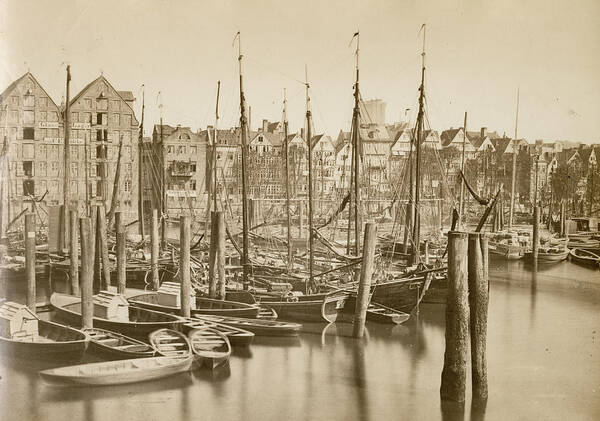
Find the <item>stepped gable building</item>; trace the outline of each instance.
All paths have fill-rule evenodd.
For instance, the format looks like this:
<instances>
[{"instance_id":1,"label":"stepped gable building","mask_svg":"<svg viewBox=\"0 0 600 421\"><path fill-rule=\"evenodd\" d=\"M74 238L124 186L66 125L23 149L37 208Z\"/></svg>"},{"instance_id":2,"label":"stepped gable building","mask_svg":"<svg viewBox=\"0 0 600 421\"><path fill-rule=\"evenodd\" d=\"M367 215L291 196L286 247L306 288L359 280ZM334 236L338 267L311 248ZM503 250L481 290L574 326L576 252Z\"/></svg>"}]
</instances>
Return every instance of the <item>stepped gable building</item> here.
<instances>
[{"instance_id":1,"label":"stepped gable building","mask_svg":"<svg viewBox=\"0 0 600 421\"><path fill-rule=\"evenodd\" d=\"M0 96L0 207L0 231L3 236L9 221L34 204L44 209L49 205L57 205L62 202L62 175L64 171L63 156L63 131L60 109L33 75L27 72L8 86ZM23 225L22 219L17 222L13 228Z\"/></svg>"},{"instance_id":2,"label":"stepped gable building","mask_svg":"<svg viewBox=\"0 0 600 421\"><path fill-rule=\"evenodd\" d=\"M70 158L71 182L70 191L72 204L77 203L81 210L85 204L87 194L92 204L103 202L109 210L111 206L120 145L122 142L120 177L117 184L118 188L116 210L121 211L126 221L136 220L137 216L138 190L138 137L139 129L133 106L135 99L130 91L117 91L102 74L86 86L70 101ZM88 185L86 190L86 164L88 168Z\"/></svg>"},{"instance_id":3,"label":"stepped gable building","mask_svg":"<svg viewBox=\"0 0 600 421\"><path fill-rule=\"evenodd\" d=\"M206 168L207 144L206 134L202 132L196 133L189 127L162 125L154 125L152 138L154 166L157 170L152 173L157 173L158 183L154 183L157 188L155 192L159 193L162 189L162 177L160 172L164 170L165 174L166 213L171 217L177 217L184 214L193 216L200 213L206 207L205 194L206 189L205 182L207 173ZM160 203L160 196L154 195L154 201ZM158 209L161 205L156 205Z\"/></svg>"}]
</instances>

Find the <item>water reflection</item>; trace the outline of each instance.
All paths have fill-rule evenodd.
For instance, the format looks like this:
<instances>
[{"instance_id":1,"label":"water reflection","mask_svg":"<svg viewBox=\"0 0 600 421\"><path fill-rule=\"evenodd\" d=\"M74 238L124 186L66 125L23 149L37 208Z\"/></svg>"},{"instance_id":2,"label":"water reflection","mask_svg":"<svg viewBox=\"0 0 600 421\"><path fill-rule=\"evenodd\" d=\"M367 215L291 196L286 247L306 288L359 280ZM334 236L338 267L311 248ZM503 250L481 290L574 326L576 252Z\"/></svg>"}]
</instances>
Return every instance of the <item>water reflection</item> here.
<instances>
[{"instance_id":1,"label":"water reflection","mask_svg":"<svg viewBox=\"0 0 600 421\"><path fill-rule=\"evenodd\" d=\"M353 347L352 357L354 373L354 381L356 388L358 409L360 420L369 420L369 409L368 388L366 376L365 357L365 346L362 340L357 340Z\"/></svg>"}]
</instances>

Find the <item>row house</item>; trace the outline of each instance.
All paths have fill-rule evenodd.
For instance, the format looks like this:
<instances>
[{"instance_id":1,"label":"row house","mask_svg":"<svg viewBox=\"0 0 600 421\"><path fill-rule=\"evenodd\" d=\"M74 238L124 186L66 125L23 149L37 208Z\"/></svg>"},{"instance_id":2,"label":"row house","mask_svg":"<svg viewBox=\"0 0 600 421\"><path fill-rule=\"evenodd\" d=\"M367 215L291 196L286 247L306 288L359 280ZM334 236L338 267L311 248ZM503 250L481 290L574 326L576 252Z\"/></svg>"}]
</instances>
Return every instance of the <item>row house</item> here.
<instances>
[{"instance_id":1,"label":"row house","mask_svg":"<svg viewBox=\"0 0 600 421\"><path fill-rule=\"evenodd\" d=\"M320 134L312 137L312 147L313 157L312 161L313 167L313 179L315 196L320 199L326 198L335 192L336 182L336 168L335 147L331 137L325 134Z\"/></svg>"},{"instance_id":2,"label":"row house","mask_svg":"<svg viewBox=\"0 0 600 421\"><path fill-rule=\"evenodd\" d=\"M189 127L162 125L154 125L152 140L157 173L164 171L165 186L164 191L166 202L165 212L171 217L176 217L184 214L197 215L206 207L206 201L204 195L205 191L207 146L205 137L192 131ZM162 177L159 176L158 191L162 191Z\"/></svg>"},{"instance_id":3,"label":"row house","mask_svg":"<svg viewBox=\"0 0 600 421\"><path fill-rule=\"evenodd\" d=\"M117 91L102 74L82 89L70 102L70 165L71 183L70 190L72 206L77 203L80 209L84 207L87 199L92 204L104 203L108 209L113 198L113 188L118 188L115 209L121 211L126 222L137 218L138 191L139 129L133 106L135 99L130 91ZM115 178L119 153L121 148L120 179L115 187Z\"/></svg>"},{"instance_id":4,"label":"row house","mask_svg":"<svg viewBox=\"0 0 600 421\"><path fill-rule=\"evenodd\" d=\"M28 72L8 86L0 96L0 135L2 142L0 157L1 161L0 179L2 184L0 202L2 209L0 213L0 228L3 236L9 222L24 209L36 205L45 209L47 205L57 205L62 202L64 164L63 157L63 129L60 109L33 75Z\"/></svg>"},{"instance_id":5,"label":"row house","mask_svg":"<svg viewBox=\"0 0 600 421\"><path fill-rule=\"evenodd\" d=\"M283 178L283 134L276 132L276 133L268 131L268 121L263 119L263 126L261 130L249 133L248 150L248 155L249 193L251 197L258 198L280 198L284 193L284 187L282 183Z\"/></svg>"}]
</instances>

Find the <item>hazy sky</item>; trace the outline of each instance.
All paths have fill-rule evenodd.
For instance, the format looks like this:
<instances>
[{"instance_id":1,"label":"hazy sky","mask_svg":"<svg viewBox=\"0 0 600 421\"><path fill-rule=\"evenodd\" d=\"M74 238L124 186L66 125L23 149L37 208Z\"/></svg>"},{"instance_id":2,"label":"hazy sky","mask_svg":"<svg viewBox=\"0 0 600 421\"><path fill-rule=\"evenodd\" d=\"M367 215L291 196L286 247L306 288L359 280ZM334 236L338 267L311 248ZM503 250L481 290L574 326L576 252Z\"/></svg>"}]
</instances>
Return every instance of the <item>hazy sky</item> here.
<instances>
[{"instance_id":1,"label":"hazy sky","mask_svg":"<svg viewBox=\"0 0 600 421\"><path fill-rule=\"evenodd\" d=\"M397 121L405 108L411 108L414 119L420 74L421 23L427 23L426 88L430 126L439 130L462 125L464 110L469 112L468 128L477 130L481 125L513 137L515 126L516 90L520 86L519 137L600 142L600 0L585 0L570 2L547 0L455 1L314 0L292 1L262 0L171 1L145 0L60 1L0 0L0 84L3 88L29 69L58 103L64 94L65 63L71 63L73 95L102 72L118 90L132 90L139 99L141 83L146 85L147 122L158 123L157 91L163 91L164 122L203 128L214 123L214 108L217 80L221 80L220 128L235 125L239 117L239 89L237 75L237 48L231 46L236 31L241 30L246 97L252 108L252 124L255 129L263 118L278 120L281 116L283 89L287 89L290 125L294 131L304 123L304 65L308 65L315 129L336 136L340 128L348 130L352 113L353 49L348 45L354 31L361 30L361 90L363 98L381 98L387 102L387 122ZM142 103L136 102L138 117Z\"/></svg>"}]
</instances>

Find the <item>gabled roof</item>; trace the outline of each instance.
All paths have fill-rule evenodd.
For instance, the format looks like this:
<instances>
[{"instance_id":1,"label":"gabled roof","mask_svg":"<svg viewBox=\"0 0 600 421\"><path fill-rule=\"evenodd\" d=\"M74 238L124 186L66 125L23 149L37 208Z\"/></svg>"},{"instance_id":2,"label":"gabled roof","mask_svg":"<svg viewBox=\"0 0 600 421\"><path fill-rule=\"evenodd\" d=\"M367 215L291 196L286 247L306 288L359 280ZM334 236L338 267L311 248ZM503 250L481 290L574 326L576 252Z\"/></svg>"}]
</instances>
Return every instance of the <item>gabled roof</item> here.
<instances>
[{"instance_id":1,"label":"gabled roof","mask_svg":"<svg viewBox=\"0 0 600 421\"><path fill-rule=\"evenodd\" d=\"M268 132L272 132L271 133L278 129L280 124L282 124L279 122L272 122L274 123L269 123L267 128Z\"/></svg>"},{"instance_id":2,"label":"gabled roof","mask_svg":"<svg viewBox=\"0 0 600 421\"><path fill-rule=\"evenodd\" d=\"M508 138L499 138L495 139L492 139L492 142L495 148L496 152L500 154L504 154L506 150L510 143L511 143L512 139Z\"/></svg>"},{"instance_id":3,"label":"gabled roof","mask_svg":"<svg viewBox=\"0 0 600 421\"><path fill-rule=\"evenodd\" d=\"M228 129L217 129L217 145L234 146L239 146L241 142L241 131L239 127L236 127ZM212 144L213 139L214 131L213 129L207 129L201 133L206 137L207 143Z\"/></svg>"},{"instance_id":4,"label":"gabled roof","mask_svg":"<svg viewBox=\"0 0 600 421\"><path fill-rule=\"evenodd\" d=\"M132 92L130 91L117 91L117 92L121 97L123 100L127 101L131 101L131 102L135 101L135 97L134 97Z\"/></svg>"},{"instance_id":5,"label":"gabled roof","mask_svg":"<svg viewBox=\"0 0 600 421\"><path fill-rule=\"evenodd\" d=\"M4 102L5 98L8 97L20 82L27 77L31 77L33 80L42 90L56 108L60 108L58 106L31 72L28 71L20 77L11 83L0 95L0 104Z\"/></svg>"},{"instance_id":6,"label":"gabled roof","mask_svg":"<svg viewBox=\"0 0 600 421\"><path fill-rule=\"evenodd\" d=\"M391 142L392 140L388 131L385 125L375 124L369 124L367 125L361 125L359 130L360 136L362 141L371 142L375 141L384 142Z\"/></svg>"},{"instance_id":7,"label":"gabled roof","mask_svg":"<svg viewBox=\"0 0 600 421\"><path fill-rule=\"evenodd\" d=\"M463 130L462 128L459 128L455 129L450 129L442 131L440 138L442 147L444 147L449 146L452 141L453 141L457 134Z\"/></svg>"},{"instance_id":8,"label":"gabled roof","mask_svg":"<svg viewBox=\"0 0 600 421\"><path fill-rule=\"evenodd\" d=\"M162 127L162 135L163 137L167 137L171 135L176 129L177 128L169 125L163 124ZM153 129L153 133L156 133L157 137L161 135L161 125L159 124L155 124Z\"/></svg>"},{"instance_id":9,"label":"gabled roof","mask_svg":"<svg viewBox=\"0 0 600 421\"><path fill-rule=\"evenodd\" d=\"M312 148L314 148L317 144L318 143L325 138L329 138L332 145L335 151L335 146L329 137L325 134L320 134L312 137Z\"/></svg>"},{"instance_id":10,"label":"gabled roof","mask_svg":"<svg viewBox=\"0 0 600 421\"><path fill-rule=\"evenodd\" d=\"M85 92L93 85L98 81L102 80L112 89L116 92L119 97L125 102L130 109L132 113L133 117L137 119L135 116L135 112L127 100L121 96L121 92L127 92L132 93L129 91L119 91L103 76L105 75L101 75L89 83L69 102L71 106L76 103ZM132 98L134 96L131 94Z\"/></svg>"}]
</instances>

